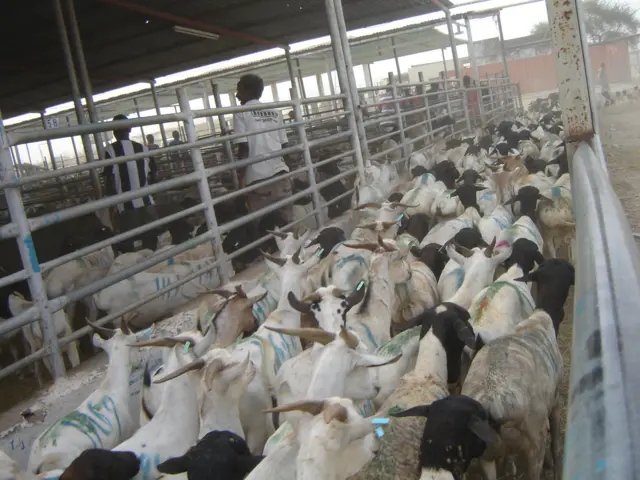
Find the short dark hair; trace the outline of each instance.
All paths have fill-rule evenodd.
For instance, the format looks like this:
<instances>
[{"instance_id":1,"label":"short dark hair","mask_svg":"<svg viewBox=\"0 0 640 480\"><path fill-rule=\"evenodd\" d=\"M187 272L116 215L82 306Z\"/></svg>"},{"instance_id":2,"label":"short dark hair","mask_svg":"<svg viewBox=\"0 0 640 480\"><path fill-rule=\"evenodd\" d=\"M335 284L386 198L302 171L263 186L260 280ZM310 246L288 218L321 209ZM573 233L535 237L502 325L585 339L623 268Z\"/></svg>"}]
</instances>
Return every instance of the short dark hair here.
<instances>
[{"instance_id":1,"label":"short dark hair","mask_svg":"<svg viewBox=\"0 0 640 480\"><path fill-rule=\"evenodd\" d=\"M127 120L129 118L126 115L122 114L118 114L113 117L113 121L123 120Z\"/></svg>"},{"instance_id":2,"label":"short dark hair","mask_svg":"<svg viewBox=\"0 0 640 480\"><path fill-rule=\"evenodd\" d=\"M253 74L244 74L240 79L238 83L243 85L247 92L253 94L256 98L260 98L264 90L264 82L262 78L257 75Z\"/></svg>"}]
</instances>

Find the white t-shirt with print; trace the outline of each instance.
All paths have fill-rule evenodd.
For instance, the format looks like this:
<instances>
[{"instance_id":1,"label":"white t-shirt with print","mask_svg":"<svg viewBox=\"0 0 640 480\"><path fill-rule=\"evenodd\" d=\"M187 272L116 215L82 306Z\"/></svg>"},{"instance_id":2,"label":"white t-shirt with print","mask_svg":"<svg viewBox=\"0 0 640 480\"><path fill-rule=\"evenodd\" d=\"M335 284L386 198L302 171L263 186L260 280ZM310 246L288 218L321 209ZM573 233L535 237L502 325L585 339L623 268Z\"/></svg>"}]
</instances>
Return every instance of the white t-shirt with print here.
<instances>
[{"instance_id":1,"label":"white t-shirt with print","mask_svg":"<svg viewBox=\"0 0 640 480\"><path fill-rule=\"evenodd\" d=\"M267 109L238 113L234 114L234 133L241 134L283 125L281 112L275 110ZM288 142L285 130L280 130L237 138L233 143L248 143L249 149L249 158L281 150L283 144ZM269 178L280 172L290 172L282 157L275 157L246 167L245 181L246 185ZM251 100L244 105L247 106L260 104L259 100Z\"/></svg>"}]
</instances>

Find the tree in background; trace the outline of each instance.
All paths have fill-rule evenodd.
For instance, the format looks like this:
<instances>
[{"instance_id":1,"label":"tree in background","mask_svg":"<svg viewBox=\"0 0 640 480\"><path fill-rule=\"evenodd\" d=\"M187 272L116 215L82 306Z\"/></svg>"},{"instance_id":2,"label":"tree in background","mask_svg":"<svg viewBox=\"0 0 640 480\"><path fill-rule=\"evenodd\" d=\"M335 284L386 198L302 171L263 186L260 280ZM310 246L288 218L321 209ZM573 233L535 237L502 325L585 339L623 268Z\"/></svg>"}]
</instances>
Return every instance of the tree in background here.
<instances>
[{"instance_id":1,"label":"tree in background","mask_svg":"<svg viewBox=\"0 0 640 480\"><path fill-rule=\"evenodd\" d=\"M640 29L640 22L636 16L636 10L632 8L629 4L614 0L588 0L583 3L583 13L587 37L589 43L600 43L614 40L625 36L637 34ZM549 26L547 22L538 22L532 28L530 33L533 35L543 35L548 36Z\"/></svg>"}]
</instances>

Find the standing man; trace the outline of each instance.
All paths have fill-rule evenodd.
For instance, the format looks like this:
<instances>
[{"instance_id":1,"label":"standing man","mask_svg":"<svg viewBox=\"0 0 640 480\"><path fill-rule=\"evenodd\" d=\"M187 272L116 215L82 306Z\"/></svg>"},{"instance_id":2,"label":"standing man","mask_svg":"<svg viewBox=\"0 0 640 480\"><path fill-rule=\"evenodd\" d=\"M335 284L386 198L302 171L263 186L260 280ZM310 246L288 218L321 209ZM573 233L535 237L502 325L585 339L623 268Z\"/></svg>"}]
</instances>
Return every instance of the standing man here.
<instances>
[{"instance_id":1,"label":"standing man","mask_svg":"<svg viewBox=\"0 0 640 480\"><path fill-rule=\"evenodd\" d=\"M239 138L234 141L238 146L238 158L243 159L276 152L287 146L286 132L282 129ZM234 114L234 134L246 134L267 128L284 125L281 112L269 109L264 109L255 111L243 112ZM241 186L254 185L284 174L290 171L282 156L276 157L259 162L238 170L238 176ZM256 189L247 194L247 205L249 212L254 212L277 201L292 196L292 185L289 177L273 183ZM263 80L258 75L248 74L241 77L238 83L236 97L242 106L259 105L264 88ZM283 218L288 224L293 220L293 206L289 205L279 210ZM261 237L265 232L259 232Z\"/></svg>"},{"instance_id":2,"label":"standing man","mask_svg":"<svg viewBox=\"0 0 640 480\"><path fill-rule=\"evenodd\" d=\"M178 165L184 168L184 152L173 152L169 154L169 158L174 169ZM172 134L173 139L168 142L168 146L175 146L180 145L183 143L180 139L180 135L178 131L173 131Z\"/></svg>"},{"instance_id":3,"label":"standing man","mask_svg":"<svg viewBox=\"0 0 640 480\"><path fill-rule=\"evenodd\" d=\"M147 147L149 151L151 151L159 148L159 147L155 142L155 140L153 134L147 134L146 137L147 143Z\"/></svg>"},{"instance_id":4,"label":"standing man","mask_svg":"<svg viewBox=\"0 0 640 480\"><path fill-rule=\"evenodd\" d=\"M598 75L602 90L603 94L605 93L603 92L609 92L609 87L608 76L606 72L605 64L603 62L600 67Z\"/></svg>"},{"instance_id":5,"label":"standing man","mask_svg":"<svg viewBox=\"0 0 640 480\"><path fill-rule=\"evenodd\" d=\"M154 159L147 157L110 166L104 168L103 173L107 195L112 195L135 190L155 182L156 167ZM158 218L152 196L148 195L116 205L117 212L115 224L117 230L121 233L137 228ZM107 158L126 156L149 151L146 146L129 139L131 128L113 129L114 141L105 147L105 153ZM157 249L157 233L153 230L123 242L121 247L126 251L134 251L134 240L141 239L143 247L153 250ZM113 121L128 119L125 115L119 114L114 117Z\"/></svg>"}]
</instances>

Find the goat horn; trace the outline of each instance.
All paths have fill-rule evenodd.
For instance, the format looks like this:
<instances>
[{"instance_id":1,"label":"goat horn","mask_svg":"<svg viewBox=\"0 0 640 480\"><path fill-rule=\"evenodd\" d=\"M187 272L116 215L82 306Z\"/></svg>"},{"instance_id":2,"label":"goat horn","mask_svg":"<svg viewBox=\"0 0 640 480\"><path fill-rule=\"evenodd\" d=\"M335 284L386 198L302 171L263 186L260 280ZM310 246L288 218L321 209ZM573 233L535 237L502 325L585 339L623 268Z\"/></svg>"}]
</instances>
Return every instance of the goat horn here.
<instances>
[{"instance_id":1,"label":"goat horn","mask_svg":"<svg viewBox=\"0 0 640 480\"><path fill-rule=\"evenodd\" d=\"M217 289L210 292L212 294L218 295L223 297L228 300L232 296L237 294L237 292L231 292L227 290L221 289ZM237 291L237 286L236 289Z\"/></svg>"},{"instance_id":2,"label":"goat horn","mask_svg":"<svg viewBox=\"0 0 640 480\"><path fill-rule=\"evenodd\" d=\"M392 245L388 245L382 238L380 234L378 236L378 245L388 252L394 251L396 250Z\"/></svg>"},{"instance_id":3,"label":"goat horn","mask_svg":"<svg viewBox=\"0 0 640 480\"><path fill-rule=\"evenodd\" d=\"M377 223L373 222L375 223L364 224L356 226L355 228L366 229L374 229L377 227Z\"/></svg>"},{"instance_id":4,"label":"goat horn","mask_svg":"<svg viewBox=\"0 0 640 480\"><path fill-rule=\"evenodd\" d=\"M322 296L317 292L314 292L304 297L302 301L305 302L318 302L322 300Z\"/></svg>"},{"instance_id":5,"label":"goat horn","mask_svg":"<svg viewBox=\"0 0 640 480\"><path fill-rule=\"evenodd\" d=\"M293 263L297 264L295 265L300 265L301 263L300 255L302 247L299 247L297 251L294 254L292 258Z\"/></svg>"},{"instance_id":6,"label":"goat horn","mask_svg":"<svg viewBox=\"0 0 640 480\"><path fill-rule=\"evenodd\" d=\"M380 222L380 223L383 228L383 230L386 230L394 226L398 222L394 221L390 221L392 222Z\"/></svg>"},{"instance_id":7,"label":"goat horn","mask_svg":"<svg viewBox=\"0 0 640 480\"><path fill-rule=\"evenodd\" d=\"M454 240L453 243L455 249L462 255L468 258L472 256L473 256L473 251L472 251L461 245Z\"/></svg>"},{"instance_id":8,"label":"goat horn","mask_svg":"<svg viewBox=\"0 0 640 480\"><path fill-rule=\"evenodd\" d=\"M399 202L393 202L390 204L392 208L401 208L399 207L406 208L416 208L420 205L410 205Z\"/></svg>"},{"instance_id":9,"label":"goat horn","mask_svg":"<svg viewBox=\"0 0 640 480\"><path fill-rule=\"evenodd\" d=\"M266 232L273 235L283 240L287 239L288 235L286 233L269 230L265 230L268 231Z\"/></svg>"},{"instance_id":10,"label":"goat horn","mask_svg":"<svg viewBox=\"0 0 640 480\"><path fill-rule=\"evenodd\" d=\"M170 380L182 375L190 371L197 370L201 369L206 366L206 362L204 358L200 358L174 371L159 379L153 381L154 384L158 384L163 383Z\"/></svg>"},{"instance_id":11,"label":"goat horn","mask_svg":"<svg viewBox=\"0 0 640 480\"><path fill-rule=\"evenodd\" d=\"M367 208L381 208L381 204L380 203L370 202L358 206L353 209L354 210L361 210Z\"/></svg>"},{"instance_id":12,"label":"goat horn","mask_svg":"<svg viewBox=\"0 0 640 480\"><path fill-rule=\"evenodd\" d=\"M264 325L266 329L279 333L297 337L325 345L332 342L335 338L335 334L319 328L283 328Z\"/></svg>"},{"instance_id":13,"label":"goat horn","mask_svg":"<svg viewBox=\"0 0 640 480\"><path fill-rule=\"evenodd\" d=\"M184 344L188 341L193 344L195 343L193 339L189 337L168 337L144 340L127 345L133 347L149 347L153 346L160 347L173 347L179 344Z\"/></svg>"},{"instance_id":14,"label":"goat horn","mask_svg":"<svg viewBox=\"0 0 640 480\"><path fill-rule=\"evenodd\" d=\"M243 289L241 285L236 285L235 288L237 296L246 300L247 296Z\"/></svg>"},{"instance_id":15,"label":"goat horn","mask_svg":"<svg viewBox=\"0 0 640 480\"><path fill-rule=\"evenodd\" d=\"M485 249L484 253L487 258L491 258L495 247L497 238L495 236L491 244Z\"/></svg>"},{"instance_id":16,"label":"goat horn","mask_svg":"<svg viewBox=\"0 0 640 480\"><path fill-rule=\"evenodd\" d=\"M359 343L359 340L356 335L349 331L341 324L339 336L346 344L350 349L356 349Z\"/></svg>"},{"instance_id":17,"label":"goat horn","mask_svg":"<svg viewBox=\"0 0 640 480\"><path fill-rule=\"evenodd\" d=\"M337 298L341 298L347 294L347 292L345 292L338 288L334 288L332 291L332 295Z\"/></svg>"},{"instance_id":18,"label":"goat horn","mask_svg":"<svg viewBox=\"0 0 640 480\"><path fill-rule=\"evenodd\" d=\"M93 323L86 318L86 321L96 333L105 335L107 339L111 338L114 334L115 336L115 331L111 329L104 327L98 325Z\"/></svg>"},{"instance_id":19,"label":"goat horn","mask_svg":"<svg viewBox=\"0 0 640 480\"><path fill-rule=\"evenodd\" d=\"M309 313L311 309L311 305L304 301L300 301L293 292L288 292L287 298L292 308L301 313Z\"/></svg>"},{"instance_id":20,"label":"goat horn","mask_svg":"<svg viewBox=\"0 0 640 480\"><path fill-rule=\"evenodd\" d=\"M261 254L268 260L273 263L281 267L282 267L286 264L287 260L282 258L275 257L261 250L260 249Z\"/></svg>"},{"instance_id":21,"label":"goat horn","mask_svg":"<svg viewBox=\"0 0 640 480\"><path fill-rule=\"evenodd\" d=\"M342 246L355 249L360 249L372 251L372 252L378 249L379 247L377 244L369 243L352 244L348 244L344 243Z\"/></svg>"},{"instance_id":22,"label":"goat horn","mask_svg":"<svg viewBox=\"0 0 640 480\"><path fill-rule=\"evenodd\" d=\"M348 415L347 409L342 405L336 404L332 404L323 409L323 418L326 424L329 424L332 420L336 420L342 423L346 423Z\"/></svg>"},{"instance_id":23,"label":"goat horn","mask_svg":"<svg viewBox=\"0 0 640 480\"><path fill-rule=\"evenodd\" d=\"M281 413L295 411L302 411L310 414L315 416L322 412L325 406L325 402L323 401L304 400L284 405L282 405L269 409L263 410L263 413Z\"/></svg>"}]
</instances>

